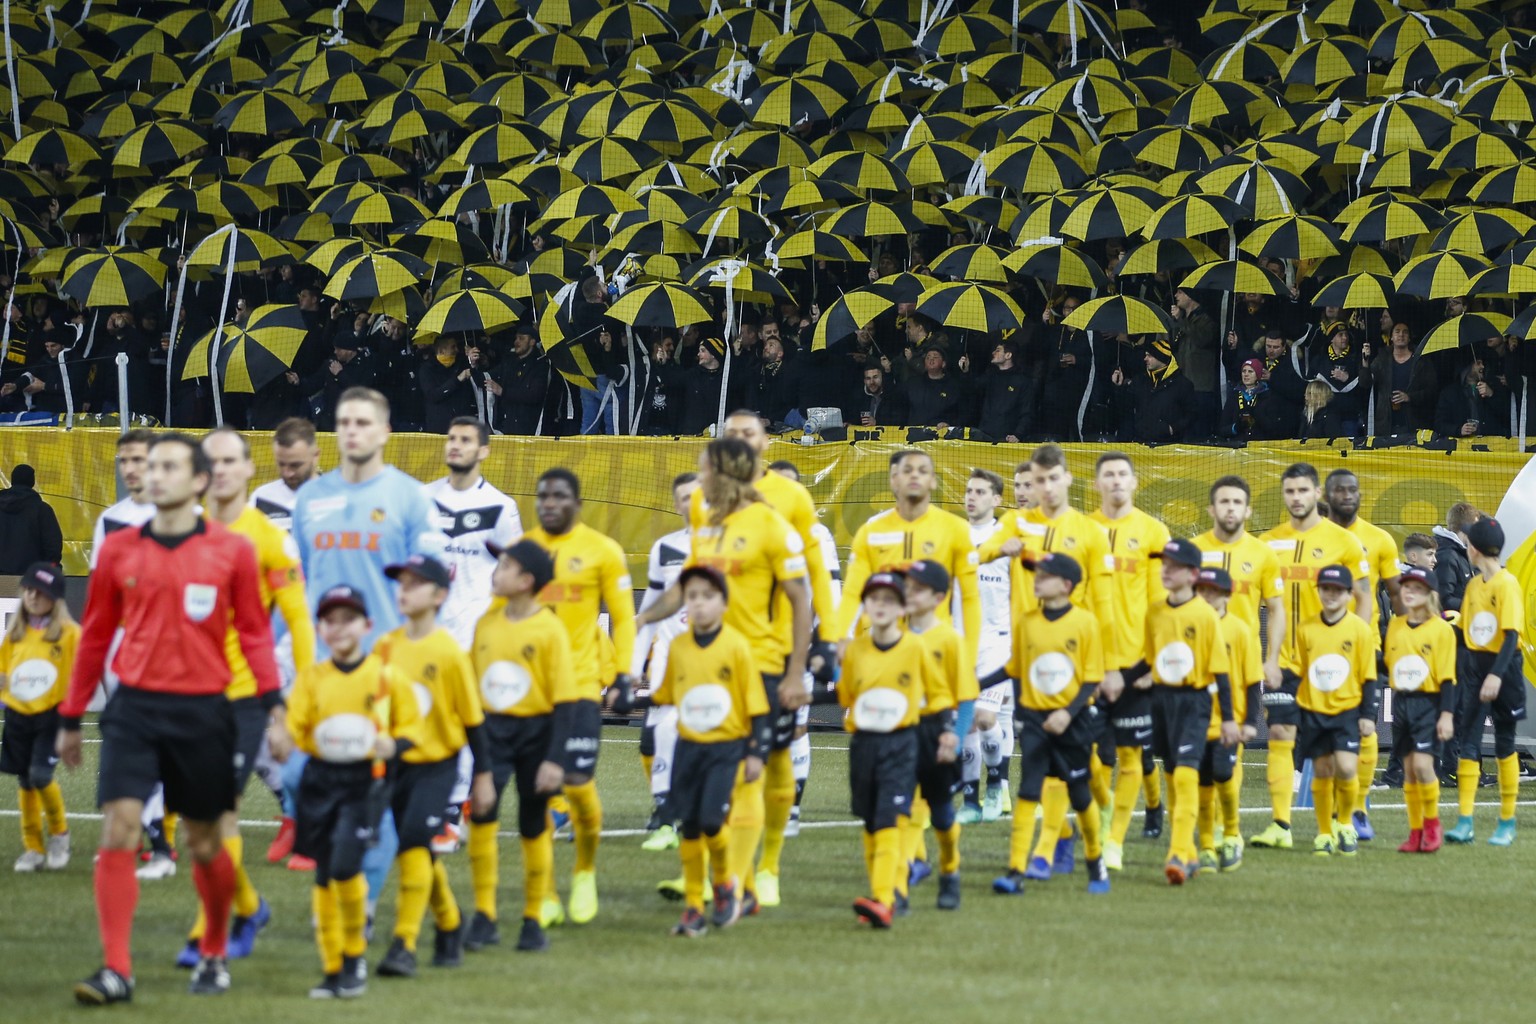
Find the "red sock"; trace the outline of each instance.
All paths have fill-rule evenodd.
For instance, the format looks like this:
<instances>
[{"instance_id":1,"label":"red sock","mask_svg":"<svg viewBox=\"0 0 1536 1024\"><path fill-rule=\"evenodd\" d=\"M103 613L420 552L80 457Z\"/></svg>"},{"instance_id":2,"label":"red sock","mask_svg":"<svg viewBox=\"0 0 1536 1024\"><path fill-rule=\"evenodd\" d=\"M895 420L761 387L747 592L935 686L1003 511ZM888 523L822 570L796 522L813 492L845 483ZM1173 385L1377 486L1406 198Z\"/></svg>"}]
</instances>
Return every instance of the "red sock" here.
<instances>
[{"instance_id":1,"label":"red sock","mask_svg":"<svg viewBox=\"0 0 1536 1024\"><path fill-rule=\"evenodd\" d=\"M105 966L127 978L132 976L131 936L139 889L136 873L137 850L102 850L98 851L94 873L94 883L99 929Z\"/></svg>"},{"instance_id":2,"label":"red sock","mask_svg":"<svg viewBox=\"0 0 1536 1024\"><path fill-rule=\"evenodd\" d=\"M207 863L194 863L193 876L203 907L206 924L200 943L200 953L204 956L226 956L230 912L236 885L236 871L227 850L221 846L215 858Z\"/></svg>"}]
</instances>

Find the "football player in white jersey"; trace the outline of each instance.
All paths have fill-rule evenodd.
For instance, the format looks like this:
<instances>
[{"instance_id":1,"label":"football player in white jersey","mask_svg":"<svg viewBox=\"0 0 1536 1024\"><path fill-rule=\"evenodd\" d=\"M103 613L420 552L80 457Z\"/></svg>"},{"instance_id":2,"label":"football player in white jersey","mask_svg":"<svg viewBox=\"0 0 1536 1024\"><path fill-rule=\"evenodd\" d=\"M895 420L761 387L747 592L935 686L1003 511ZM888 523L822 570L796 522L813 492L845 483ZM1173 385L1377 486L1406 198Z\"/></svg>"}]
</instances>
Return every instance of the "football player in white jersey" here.
<instances>
[{"instance_id":1,"label":"football player in white jersey","mask_svg":"<svg viewBox=\"0 0 1536 1024\"><path fill-rule=\"evenodd\" d=\"M640 743L640 752L653 797L653 810L642 849L660 851L678 848L679 840L667 802L670 787L673 759L678 736L676 707L668 705L648 707ZM688 523L691 494L700 486L696 472L686 472L675 477L671 487L675 510L685 525L653 542L649 555L647 589L641 600L640 612L651 606L677 581L691 550L691 534ZM659 622L639 626L630 673L632 677L645 680L648 693L659 686L664 677L670 643L686 629L686 612L681 607L676 614Z\"/></svg>"},{"instance_id":2,"label":"football player in white jersey","mask_svg":"<svg viewBox=\"0 0 1536 1024\"><path fill-rule=\"evenodd\" d=\"M963 741L962 772L963 804L958 816L962 825L996 820L1004 814L1007 766L1014 747L1012 683L1007 681L984 689L977 701L974 725ZM982 620L977 662L977 675L981 679L1007 664L1011 650L1010 558L1002 557L977 566ZM986 469L973 469L965 491L964 505L973 545L978 547L993 536L1000 525L995 513L1002 501L1003 477ZM985 798L980 794L982 768L986 771Z\"/></svg>"},{"instance_id":3,"label":"football player in white jersey","mask_svg":"<svg viewBox=\"0 0 1536 1024\"><path fill-rule=\"evenodd\" d=\"M298 416L280 422L273 435L273 453L279 477L256 488L251 494L250 503L282 529L291 531L293 510L296 503L298 489L318 473L319 453L314 424ZM285 680L291 680L293 674L285 672ZM283 669L280 652L279 666Z\"/></svg>"}]
</instances>

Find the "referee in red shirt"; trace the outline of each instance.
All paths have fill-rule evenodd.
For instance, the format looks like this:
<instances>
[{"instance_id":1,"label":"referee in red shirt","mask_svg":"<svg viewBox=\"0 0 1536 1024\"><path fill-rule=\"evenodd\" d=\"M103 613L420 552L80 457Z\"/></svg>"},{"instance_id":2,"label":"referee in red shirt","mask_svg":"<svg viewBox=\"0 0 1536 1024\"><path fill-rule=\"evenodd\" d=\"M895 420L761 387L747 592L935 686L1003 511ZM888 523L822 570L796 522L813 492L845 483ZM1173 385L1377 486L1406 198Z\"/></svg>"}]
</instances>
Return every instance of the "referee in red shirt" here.
<instances>
[{"instance_id":1,"label":"referee in red shirt","mask_svg":"<svg viewBox=\"0 0 1536 1024\"><path fill-rule=\"evenodd\" d=\"M194 863L193 874L207 923L189 990L194 994L222 994L230 985L225 957L230 909L236 882L235 868L221 842L219 818L236 807L236 727L225 691L231 676L224 645L232 628L275 723L283 716L269 617L261 602L255 551L247 540L200 516L196 503L210 481L210 464L200 445L184 434L159 435L149 447L146 496L157 507L154 517L142 527L117 531L104 540L91 578L80 643L67 695L60 708L59 756L71 768L81 765L81 718L100 677L115 630L121 625L124 637L111 667L121 681L102 715L98 802L104 816L93 884L105 966L73 988L77 1000L90 1006L130 1001L133 988L130 941L138 893L135 864L143 805L158 781L163 782L167 809L181 814ZM270 737L280 744L286 732L274 728Z\"/></svg>"}]
</instances>

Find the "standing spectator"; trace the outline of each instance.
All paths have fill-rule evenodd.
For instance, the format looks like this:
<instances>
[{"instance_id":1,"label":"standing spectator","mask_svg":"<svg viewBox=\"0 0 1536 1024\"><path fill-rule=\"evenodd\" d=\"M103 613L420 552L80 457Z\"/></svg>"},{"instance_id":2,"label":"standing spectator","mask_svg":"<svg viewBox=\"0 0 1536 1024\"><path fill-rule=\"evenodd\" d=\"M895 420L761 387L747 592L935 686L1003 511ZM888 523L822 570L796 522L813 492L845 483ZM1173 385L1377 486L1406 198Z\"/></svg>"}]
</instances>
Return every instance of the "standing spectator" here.
<instances>
[{"instance_id":1,"label":"standing spectator","mask_svg":"<svg viewBox=\"0 0 1536 1024\"><path fill-rule=\"evenodd\" d=\"M445 434L454 419L463 416L477 418L476 383L472 380L475 370L461 353L457 339L444 334L436 340L432 358L422 361L419 377L423 403L424 429L426 433Z\"/></svg>"},{"instance_id":2,"label":"standing spectator","mask_svg":"<svg viewBox=\"0 0 1536 1024\"><path fill-rule=\"evenodd\" d=\"M1215 433L1220 413L1219 376L1218 369L1220 350L1217 325L1204 307L1198 296L1189 289L1181 287L1176 290L1171 312L1176 323L1172 352L1178 367L1192 386L1194 397L1188 425L1188 435L1196 439L1208 438Z\"/></svg>"},{"instance_id":3,"label":"standing spectator","mask_svg":"<svg viewBox=\"0 0 1536 1024\"><path fill-rule=\"evenodd\" d=\"M1302 375L1299 352L1294 348L1281 330L1270 330L1264 338L1263 352L1264 380L1268 386L1276 422L1279 424L1277 437L1289 436L1301 413L1305 394L1305 382Z\"/></svg>"},{"instance_id":4,"label":"standing spectator","mask_svg":"<svg viewBox=\"0 0 1536 1024\"><path fill-rule=\"evenodd\" d=\"M909 425L942 428L963 425L965 389L961 381L947 372L947 358L944 348L931 340L920 350L923 373L907 381L906 394L909 407L908 416Z\"/></svg>"},{"instance_id":5,"label":"standing spectator","mask_svg":"<svg viewBox=\"0 0 1536 1024\"><path fill-rule=\"evenodd\" d=\"M43 562L56 565L62 563L62 534L55 512L35 489L35 471L29 464L18 464L11 473L11 486L0 491L0 575L21 576L32 563Z\"/></svg>"},{"instance_id":6,"label":"standing spectator","mask_svg":"<svg viewBox=\"0 0 1536 1024\"><path fill-rule=\"evenodd\" d=\"M722 385L727 391L725 404L728 409L741 404L739 396L742 392L740 374L733 369L732 378L729 382L724 380L722 359L725 352L725 342L717 337L708 337L701 342L697 351L697 364L686 372L684 381L682 414L678 426L680 433L695 435L702 433L719 418Z\"/></svg>"},{"instance_id":7,"label":"standing spectator","mask_svg":"<svg viewBox=\"0 0 1536 1024\"><path fill-rule=\"evenodd\" d=\"M1275 401L1264 378L1264 362L1257 357L1242 362L1224 409L1221 436L1249 440L1284 438L1289 429L1290 422L1277 422Z\"/></svg>"},{"instance_id":8,"label":"standing spectator","mask_svg":"<svg viewBox=\"0 0 1536 1024\"><path fill-rule=\"evenodd\" d=\"M371 387L375 378L375 362L373 354L358 335L347 331L336 335L332 358L315 373L301 382L300 387L309 398L310 406L317 429L324 431L334 431L336 405L341 394L353 387Z\"/></svg>"},{"instance_id":9,"label":"standing spectator","mask_svg":"<svg viewBox=\"0 0 1536 1024\"><path fill-rule=\"evenodd\" d=\"M677 340L669 334L663 334L651 342L649 371L644 392L637 398L641 405L639 421L639 434L646 436L662 436L676 433L683 400L685 374L676 357Z\"/></svg>"},{"instance_id":10,"label":"standing spectator","mask_svg":"<svg viewBox=\"0 0 1536 1024\"><path fill-rule=\"evenodd\" d=\"M1481 513L1469 503L1459 501L1448 509L1444 526L1433 527L1432 534L1437 540L1434 567L1441 604L1446 611L1459 611L1466 587L1473 573L1467 551L1467 529L1481 517Z\"/></svg>"},{"instance_id":11,"label":"standing spectator","mask_svg":"<svg viewBox=\"0 0 1536 1024\"><path fill-rule=\"evenodd\" d=\"M903 425L909 422L905 397L900 390L888 390L889 381L879 365L871 365L864 368L862 394L856 403L855 417L861 426L882 426Z\"/></svg>"},{"instance_id":12,"label":"standing spectator","mask_svg":"<svg viewBox=\"0 0 1536 1024\"><path fill-rule=\"evenodd\" d=\"M395 427L404 433L422 430L424 411L423 395L417 380L418 371L423 362L413 343L410 329L405 322L384 315L372 333L374 339L371 344L375 365L373 386L379 389L392 404Z\"/></svg>"},{"instance_id":13,"label":"standing spectator","mask_svg":"<svg viewBox=\"0 0 1536 1024\"><path fill-rule=\"evenodd\" d=\"M1338 433L1329 436L1357 436L1361 433L1365 409L1366 385L1362 384L1362 362L1361 353L1349 328L1340 326L1335 329L1316 361L1316 372L1312 380L1325 384L1332 392L1328 413Z\"/></svg>"},{"instance_id":14,"label":"standing spectator","mask_svg":"<svg viewBox=\"0 0 1536 1024\"><path fill-rule=\"evenodd\" d=\"M515 328L510 355L500 361L490 373L486 387L492 397L495 411L494 425L499 432L510 435L531 436L540 432L548 402L551 371L548 359L540 347L537 328L531 323L521 323Z\"/></svg>"},{"instance_id":15,"label":"standing spectator","mask_svg":"<svg viewBox=\"0 0 1536 1024\"><path fill-rule=\"evenodd\" d=\"M1435 425L1438 420L1437 397L1439 393L1437 375L1432 361L1418 355L1407 324L1395 323L1391 329L1389 347L1369 363L1370 383L1375 399L1374 420L1369 426L1376 436L1409 433ZM1492 394L1486 383L1479 388L1480 393Z\"/></svg>"},{"instance_id":16,"label":"standing spectator","mask_svg":"<svg viewBox=\"0 0 1536 1024\"><path fill-rule=\"evenodd\" d=\"M1144 443L1166 443L1186 438L1194 405L1192 384L1182 371L1167 339L1159 337L1142 347L1145 373L1129 378L1123 371L1116 369L1111 382L1121 387L1131 406L1129 417L1123 414L1120 418L1123 438Z\"/></svg>"},{"instance_id":17,"label":"standing spectator","mask_svg":"<svg viewBox=\"0 0 1536 1024\"><path fill-rule=\"evenodd\" d=\"M1019 344L1014 338L1006 338L997 342L992 349L990 370L982 377L979 428L990 440L1016 443L1033 435L1036 400L1034 382L1019 364Z\"/></svg>"},{"instance_id":18,"label":"standing spectator","mask_svg":"<svg viewBox=\"0 0 1536 1024\"><path fill-rule=\"evenodd\" d=\"M1080 416L1091 370L1091 339L1087 333L1060 323L1081 304L1076 296L1070 295L1062 300L1060 315L1048 307L1041 316L1046 328L1042 347L1044 351L1041 400L1034 433L1052 440L1080 440Z\"/></svg>"},{"instance_id":19,"label":"standing spectator","mask_svg":"<svg viewBox=\"0 0 1536 1024\"><path fill-rule=\"evenodd\" d=\"M71 399L75 412L90 411L84 386L85 374L84 365L66 355L62 365L59 360L61 353L72 352L67 346L69 335L64 331L51 330L34 335L34 341L41 341L38 360L30 364L17 380L0 386L0 400L4 400L8 411L30 410L63 416L69 411ZM65 387L67 379L69 390L68 396Z\"/></svg>"},{"instance_id":20,"label":"standing spectator","mask_svg":"<svg viewBox=\"0 0 1536 1024\"><path fill-rule=\"evenodd\" d=\"M1461 370L1439 393L1434 420L1434 429L1447 438L1468 438L1484 434L1488 415L1485 403L1491 395L1491 388L1484 379L1484 365L1481 359L1474 357L1471 363Z\"/></svg>"},{"instance_id":21,"label":"standing spectator","mask_svg":"<svg viewBox=\"0 0 1536 1024\"><path fill-rule=\"evenodd\" d=\"M772 424L786 424L792 428L804 424L804 408L801 398L803 379L802 367L797 358L792 358L781 338L776 334L762 338L762 359L750 374L747 404Z\"/></svg>"}]
</instances>

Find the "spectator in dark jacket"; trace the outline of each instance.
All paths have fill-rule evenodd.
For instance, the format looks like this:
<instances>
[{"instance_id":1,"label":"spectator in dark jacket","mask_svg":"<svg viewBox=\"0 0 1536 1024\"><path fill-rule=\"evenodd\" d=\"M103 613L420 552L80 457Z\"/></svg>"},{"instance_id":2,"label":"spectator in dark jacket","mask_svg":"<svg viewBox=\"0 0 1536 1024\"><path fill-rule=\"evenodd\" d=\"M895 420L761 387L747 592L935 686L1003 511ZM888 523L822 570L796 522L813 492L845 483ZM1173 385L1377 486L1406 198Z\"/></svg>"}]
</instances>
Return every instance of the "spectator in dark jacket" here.
<instances>
[{"instance_id":1,"label":"spectator in dark jacket","mask_svg":"<svg viewBox=\"0 0 1536 1024\"><path fill-rule=\"evenodd\" d=\"M62 563L62 533L55 513L35 489L35 470L29 465L21 464L16 466L11 475L11 486L0 491L0 575L19 576L34 562Z\"/></svg>"},{"instance_id":2,"label":"spectator in dark jacket","mask_svg":"<svg viewBox=\"0 0 1536 1024\"><path fill-rule=\"evenodd\" d=\"M1443 436L1451 438L1469 438L1486 433L1487 412L1485 408L1485 394L1492 394L1483 378L1484 366L1481 360L1474 358L1472 362L1458 373L1455 378L1440 391L1434 419L1434 429Z\"/></svg>"},{"instance_id":3,"label":"spectator in dark jacket","mask_svg":"<svg viewBox=\"0 0 1536 1024\"><path fill-rule=\"evenodd\" d=\"M948 358L943 347L931 341L920 350L923 372L907 382L905 393L908 404L908 425L941 428L967 425L965 405L966 389L960 377L947 373Z\"/></svg>"},{"instance_id":4,"label":"spectator in dark jacket","mask_svg":"<svg viewBox=\"0 0 1536 1024\"><path fill-rule=\"evenodd\" d=\"M1408 326L1398 322L1392 326L1389 349L1378 354L1369 367L1370 386L1375 397L1374 420L1369 426L1376 436L1411 433L1434 426L1437 418L1436 405L1440 389L1433 362L1417 354Z\"/></svg>"},{"instance_id":5,"label":"spectator in dark jacket","mask_svg":"<svg viewBox=\"0 0 1536 1024\"><path fill-rule=\"evenodd\" d=\"M1263 377L1265 365L1261 359L1253 358L1242 363L1237 373L1237 381L1232 387L1224 408L1221 436L1245 440L1281 439L1287 437L1295 416L1285 422L1276 417L1281 408Z\"/></svg>"},{"instance_id":6,"label":"spectator in dark jacket","mask_svg":"<svg viewBox=\"0 0 1536 1024\"><path fill-rule=\"evenodd\" d=\"M740 376L734 373L728 383L722 374L725 342L717 337L708 337L701 342L698 349L698 362L685 374L683 408L678 427L680 433L695 435L701 433L718 420L722 386L726 389L726 411L741 406L744 392Z\"/></svg>"},{"instance_id":7,"label":"spectator in dark jacket","mask_svg":"<svg viewBox=\"0 0 1536 1024\"><path fill-rule=\"evenodd\" d=\"M28 410L65 415L70 403L64 387L67 375L75 412L85 411L86 395L83 364L71 360L71 351L66 349L65 343L72 335L56 330L33 335L39 358L28 366L15 380L0 386L0 397L7 411L18 412ZM62 371L59 361L60 354L67 352Z\"/></svg>"},{"instance_id":8,"label":"spectator in dark jacket","mask_svg":"<svg viewBox=\"0 0 1536 1024\"><path fill-rule=\"evenodd\" d=\"M440 336L436 341L432 355L423 361L418 372L423 401L424 430L429 433L446 434L453 419L461 416L478 417L473 368L460 350L458 340L450 336Z\"/></svg>"},{"instance_id":9,"label":"spectator in dark jacket","mask_svg":"<svg viewBox=\"0 0 1536 1024\"><path fill-rule=\"evenodd\" d=\"M1035 425L1035 435L1047 439L1078 440L1080 434L1079 417L1084 395L1088 386L1091 363L1091 340L1088 334L1078 329L1062 326L1059 321L1070 315L1081 302L1076 296L1068 296L1062 302L1060 313L1048 308L1041 317L1047 328L1040 333L1042 357L1041 394L1039 413Z\"/></svg>"},{"instance_id":10,"label":"spectator in dark jacket","mask_svg":"<svg viewBox=\"0 0 1536 1024\"><path fill-rule=\"evenodd\" d=\"M1277 437L1289 437L1301 413L1305 394L1305 383L1300 353L1293 348L1285 335L1281 331L1273 330L1265 336L1262 356L1264 367L1264 380L1268 386L1276 422L1280 425Z\"/></svg>"},{"instance_id":11,"label":"spectator in dark jacket","mask_svg":"<svg viewBox=\"0 0 1536 1024\"><path fill-rule=\"evenodd\" d=\"M1216 433L1220 416L1222 396L1219 391L1219 367L1222 346L1218 336L1218 326L1203 304L1204 294L1180 286L1175 292L1172 312L1177 326L1172 342L1172 352L1182 373L1190 381L1195 398L1189 426L1193 437L1204 439Z\"/></svg>"},{"instance_id":12,"label":"spectator in dark jacket","mask_svg":"<svg viewBox=\"0 0 1536 1024\"><path fill-rule=\"evenodd\" d=\"M1296 435L1300 440L1323 439L1323 440L1352 435L1348 432L1356 426L1356 421L1342 417L1339 413L1335 392L1322 380L1314 380L1307 383L1302 412Z\"/></svg>"},{"instance_id":13,"label":"spectator in dark jacket","mask_svg":"<svg viewBox=\"0 0 1536 1024\"><path fill-rule=\"evenodd\" d=\"M680 420L686 387L686 371L680 366L676 357L677 340L669 335L664 335L652 342L650 350L650 367L645 389L639 400L641 404L639 434L649 436L663 436L677 433L677 425Z\"/></svg>"},{"instance_id":14,"label":"spectator in dark jacket","mask_svg":"<svg viewBox=\"0 0 1536 1024\"><path fill-rule=\"evenodd\" d=\"M879 365L868 365L863 371L863 388L850 422L865 426L898 426L908 423L908 411L904 394L900 388L891 387L892 383Z\"/></svg>"},{"instance_id":15,"label":"spectator in dark jacket","mask_svg":"<svg viewBox=\"0 0 1536 1024\"><path fill-rule=\"evenodd\" d=\"M1111 382L1121 387L1131 406L1128 415L1121 413L1122 439L1144 443L1166 443L1185 439L1193 409L1194 387L1180 369L1167 339L1158 338L1143 346L1144 373L1127 378L1122 371L1117 370Z\"/></svg>"},{"instance_id":16,"label":"spectator in dark jacket","mask_svg":"<svg viewBox=\"0 0 1536 1024\"><path fill-rule=\"evenodd\" d=\"M519 324L513 335L511 353L491 370L487 389L494 402L496 428L505 435L531 436L542 431L541 425L551 392L551 369L548 359L540 348L537 330L532 324Z\"/></svg>"},{"instance_id":17,"label":"spectator in dark jacket","mask_svg":"<svg viewBox=\"0 0 1536 1024\"><path fill-rule=\"evenodd\" d=\"M1348 327L1339 326L1317 354L1309 368L1314 370L1312 379L1326 384L1334 394L1329 405L1329 417L1335 422L1338 433L1332 436L1359 436L1363 431L1368 383L1362 376L1362 363L1359 344Z\"/></svg>"},{"instance_id":18,"label":"spectator in dark jacket","mask_svg":"<svg viewBox=\"0 0 1536 1024\"><path fill-rule=\"evenodd\" d=\"M351 332L343 332L335 338L332 358L314 374L301 381L300 388L308 398L316 428L322 431L333 431L335 427L335 407L340 395L351 386L373 386L376 377L374 356L361 338Z\"/></svg>"},{"instance_id":19,"label":"spectator in dark jacket","mask_svg":"<svg viewBox=\"0 0 1536 1024\"><path fill-rule=\"evenodd\" d=\"M1468 543L1466 530L1481 517L1481 513L1469 503L1459 501L1448 509L1445 525L1433 527L1432 533L1437 541L1435 572L1438 592L1443 609L1449 611L1460 610L1465 591L1473 572L1467 553Z\"/></svg>"},{"instance_id":20,"label":"spectator in dark jacket","mask_svg":"<svg viewBox=\"0 0 1536 1024\"><path fill-rule=\"evenodd\" d=\"M761 360L750 375L748 391L748 405L772 424L786 423L793 427L803 423L802 386L802 368L799 362L786 351L786 344L778 334L762 338L761 348L762 352Z\"/></svg>"},{"instance_id":21,"label":"spectator in dark jacket","mask_svg":"<svg viewBox=\"0 0 1536 1024\"><path fill-rule=\"evenodd\" d=\"M1013 338L999 340L992 349L990 370L982 377L980 389L980 416L977 427L990 440L1016 443L1033 435L1036 400L1034 382L1019 364L1019 345Z\"/></svg>"}]
</instances>

